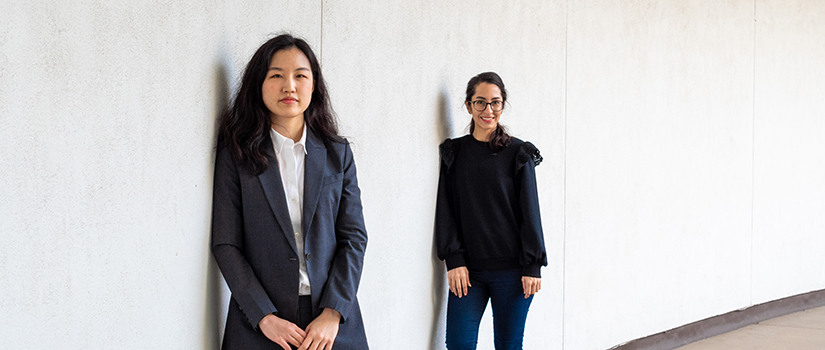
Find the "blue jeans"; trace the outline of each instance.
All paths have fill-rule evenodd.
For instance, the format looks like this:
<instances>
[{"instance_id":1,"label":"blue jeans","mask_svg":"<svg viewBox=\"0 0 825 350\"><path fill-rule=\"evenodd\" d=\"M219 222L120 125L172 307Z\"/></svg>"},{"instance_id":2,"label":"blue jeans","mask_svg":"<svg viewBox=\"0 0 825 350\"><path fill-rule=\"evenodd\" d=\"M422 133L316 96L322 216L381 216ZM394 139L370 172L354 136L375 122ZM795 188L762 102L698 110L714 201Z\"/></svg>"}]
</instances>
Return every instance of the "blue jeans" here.
<instances>
[{"instance_id":1,"label":"blue jeans","mask_svg":"<svg viewBox=\"0 0 825 350\"><path fill-rule=\"evenodd\" d=\"M479 324L489 299L492 305L495 350L522 350L523 337L526 318L533 295L525 300L521 280L521 271L517 269L513 270L482 271L469 270L470 282L473 287L468 288L468 294L459 298L449 291L446 331L446 344L448 350L475 350L477 344Z\"/></svg>"}]
</instances>

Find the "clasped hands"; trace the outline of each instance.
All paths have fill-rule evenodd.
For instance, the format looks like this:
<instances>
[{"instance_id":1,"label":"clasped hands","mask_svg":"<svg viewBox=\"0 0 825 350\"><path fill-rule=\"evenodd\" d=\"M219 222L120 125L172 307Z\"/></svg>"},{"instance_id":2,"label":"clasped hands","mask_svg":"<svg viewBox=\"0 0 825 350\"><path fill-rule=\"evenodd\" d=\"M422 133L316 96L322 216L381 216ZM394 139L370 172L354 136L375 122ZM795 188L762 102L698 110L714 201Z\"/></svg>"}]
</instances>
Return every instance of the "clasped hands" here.
<instances>
[{"instance_id":1,"label":"clasped hands","mask_svg":"<svg viewBox=\"0 0 825 350\"><path fill-rule=\"evenodd\" d=\"M296 347L300 350L332 350L333 344L338 332L341 315L338 311L329 308L325 308L320 315L311 322L307 327L306 332L295 324L272 314L265 316L259 323L259 327L265 336L272 341L279 345L285 350L290 350L290 344Z\"/></svg>"},{"instance_id":2,"label":"clasped hands","mask_svg":"<svg viewBox=\"0 0 825 350\"><path fill-rule=\"evenodd\" d=\"M472 286L469 277L469 273L465 265L448 270L447 276L450 291L455 295L460 298L468 294L468 288ZM521 280L525 299L532 295L537 293L541 288L541 278L526 276L522 276Z\"/></svg>"}]
</instances>

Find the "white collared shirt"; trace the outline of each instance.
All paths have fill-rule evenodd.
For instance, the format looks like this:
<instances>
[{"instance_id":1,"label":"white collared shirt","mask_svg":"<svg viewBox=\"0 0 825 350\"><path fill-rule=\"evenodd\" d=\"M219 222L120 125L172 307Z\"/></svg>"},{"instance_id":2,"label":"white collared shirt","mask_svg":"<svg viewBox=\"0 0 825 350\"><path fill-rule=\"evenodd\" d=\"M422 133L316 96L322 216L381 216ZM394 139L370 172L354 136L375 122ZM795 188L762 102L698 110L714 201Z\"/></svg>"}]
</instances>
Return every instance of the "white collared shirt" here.
<instances>
[{"instance_id":1,"label":"white collared shirt","mask_svg":"<svg viewBox=\"0 0 825 350\"><path fill-rule=\"evenodd\" d=\"M298 252L299 268L299 295L310 295L311 291L306 262L304 248L305 235L302 230L302 210L304 182L304 176L306 149L305 145L307 132L305 124L300 140L296 143L291 139L283 136L273 129L270 130L274 149L277 160L292 226L294 236Z\"/></svg>"}]
</instances>

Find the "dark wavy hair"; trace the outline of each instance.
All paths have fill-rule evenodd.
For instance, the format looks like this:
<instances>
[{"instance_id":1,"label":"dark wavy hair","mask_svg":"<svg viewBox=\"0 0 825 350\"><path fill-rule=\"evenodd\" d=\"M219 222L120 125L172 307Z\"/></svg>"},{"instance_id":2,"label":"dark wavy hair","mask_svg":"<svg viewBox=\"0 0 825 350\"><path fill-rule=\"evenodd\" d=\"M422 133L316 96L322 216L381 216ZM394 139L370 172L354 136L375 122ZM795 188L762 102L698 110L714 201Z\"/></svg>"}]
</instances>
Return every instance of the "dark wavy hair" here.
<instances>
[{"instance_id":1,"label":"dark wavy hair","mask_svg":"<svg viewBox=\"0 0 825 350\"><path fill-rule=\"evenodd\" d=\"M270 112L264 104L262 96L262 85L267 74L272 57L277 52L284 49L297 48L308 58L313 78L314 88L309 105L304 113L305 124L325 142L344 142L338 134L338 127L336 118L328 97L328 93L318 60L309 45L302 39L296 38L289 34L281 34L267 41L256 51L245 68L239 89L229 108L222 114L219 130L218 147L227 147L235 160L244 165L257 174L263 173L269 166L264 150L271 126Z\"/></svg>"},{"instance_id":2,"label":"dark wavy hair","mask_svg":"<svg viewBox=\"0 0 825 350\"><path fill-rule=\"evenodd\" d=\"M503 102L506 103L507 99L507 91L501 78L496 72L485 72L477 75L469 80L466 90L465 105L470 106L471 99L475 94L477 86L482 83L487 83L495 85L500 89ZM507 133L506 127L498 123L489 140L490 146L495 150L499 150L509 145L512 140L512 136ZM475 124L472 118L469 126L470 134L474 133Z\"/></svg>"}]
</instances>

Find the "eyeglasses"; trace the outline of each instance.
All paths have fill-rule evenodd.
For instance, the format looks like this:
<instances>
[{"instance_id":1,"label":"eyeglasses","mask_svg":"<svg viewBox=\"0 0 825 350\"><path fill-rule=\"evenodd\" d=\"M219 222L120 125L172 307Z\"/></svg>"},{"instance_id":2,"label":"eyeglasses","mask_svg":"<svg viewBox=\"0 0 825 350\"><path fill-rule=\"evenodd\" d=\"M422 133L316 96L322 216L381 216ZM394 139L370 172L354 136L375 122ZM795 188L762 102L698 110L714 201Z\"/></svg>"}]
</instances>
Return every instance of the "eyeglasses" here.
<instances>
[{"instance_id":1,"label":"eyeglasses","mask_svg":"<svg viewBox=\"0 0 825 350\"><path fill-rule=\"evenodd\" d=\"M488 102L481 100L476 100L471 102L474 109L479 112L484 111L487 107L489 105L492 111L497 112L502 110L504 105L503 101L496 100Z\"/></svg>"}]
</instances>

